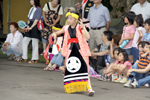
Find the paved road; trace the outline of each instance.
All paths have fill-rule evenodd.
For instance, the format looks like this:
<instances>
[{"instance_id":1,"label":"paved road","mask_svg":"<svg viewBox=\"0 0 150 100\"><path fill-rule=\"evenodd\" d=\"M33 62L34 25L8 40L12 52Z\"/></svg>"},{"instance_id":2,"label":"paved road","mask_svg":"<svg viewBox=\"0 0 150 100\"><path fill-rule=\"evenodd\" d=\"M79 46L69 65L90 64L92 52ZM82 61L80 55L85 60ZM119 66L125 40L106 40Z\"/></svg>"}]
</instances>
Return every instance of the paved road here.
<instances>
[{"instance_id":1,"label":"paved road","mask_svg":"<svg viewBox=\"0 0 150 100\"><path fill-rule=\"evenodd\" d=\"M91 97L87 96L87 93L66 94L63 89L63 77L61 73L62 72L47 71L43 71L43 68L46 66L45 63L31 64L24 63L20 63L13 61L7 60L7 57L3 55L0 55L0 100L150 100L150 88L146 88L144 87L136 89L132 89L124 88L122 84L120 84L109 82L100 82L93 78L91 79L93 88L96 92L94 96L95 97Z\"/></svg>"}]
</instances>

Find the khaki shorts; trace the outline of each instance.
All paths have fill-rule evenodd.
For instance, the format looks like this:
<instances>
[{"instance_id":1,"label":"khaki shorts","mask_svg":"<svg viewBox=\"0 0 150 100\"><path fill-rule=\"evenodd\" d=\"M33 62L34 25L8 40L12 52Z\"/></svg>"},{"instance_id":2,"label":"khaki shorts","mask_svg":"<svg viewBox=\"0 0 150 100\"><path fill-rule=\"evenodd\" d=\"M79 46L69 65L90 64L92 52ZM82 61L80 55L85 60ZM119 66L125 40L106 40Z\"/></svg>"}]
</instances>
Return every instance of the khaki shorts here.
<instances>
[{"instance_id":1,"label":"khaki shorts","mask_svg":"<svg viewBox=\"0 0 150 100\"><path fill-rule=\"evenodd\" d=\"M104 28L102 28L99 30L94 30L90 29L89 34L90 32L90 38L89 43L90 51L94 50L99 44L103 43L102 38L104 30L105 32L106 30L105 26Z\"/></svg>"}]
</instances>

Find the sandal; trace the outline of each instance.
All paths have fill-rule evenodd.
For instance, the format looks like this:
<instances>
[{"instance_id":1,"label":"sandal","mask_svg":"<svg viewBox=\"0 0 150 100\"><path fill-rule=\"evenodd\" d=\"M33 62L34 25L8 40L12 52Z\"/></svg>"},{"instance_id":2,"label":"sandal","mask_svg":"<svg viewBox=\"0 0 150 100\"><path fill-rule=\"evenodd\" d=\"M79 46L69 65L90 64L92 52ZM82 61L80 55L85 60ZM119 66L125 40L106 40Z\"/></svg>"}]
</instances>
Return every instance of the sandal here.
<instances>
[{"instance_id":1,"label":"sandal","mask_svg":"<svg viewBox=\"0 0 150 100\"><path fill-rule=\"evenodd\" d=\"M37 60L32 60L27 63L31 64L36 63L39 61Z\"/></svg>"},{"instance_id":2,"label":"sandal","mask_svg":"<svg viewBox=\"0 0 150 100\"><path fill-rule=\"evenodd\" d=\"M12 56L8 58L8 60L12 60L15 59L15 56Z\"/></svg>"},{"instance_id":3,"label":"sandal","mask_svg":"<svg viewBox=\"0 0 150 100\"><path fill-rule=\"evenodd\" d=\"M52 65L54 66L49 67L50 72L51 71L55 70L55 69L57 66L57 64Z\"/></svg>"},{"instance_id":4,"label":"sandal","mask_svg":"<svg viewBox=\"0 0 150 100\"><path fill-rule=\"evenodd\" d=\"M49 70L49 68L53 65L51 63L46 67L44 69L45 71Z\"/></svg>"},{"instance_id":5,"label":"sandal","mask_svg":"<svg viewBox=\"0 0 150 100\"><path fill-rule=\"evenodd\" d=\"M20 59L18 58L13 59L16 61L17 61Z\"/></svg>"},{"instance_id":6,"label":"sandal","mask_svg":"<svg viewBox=\"0 0 150 100\"><path fill-rule=\"evenodd\" d=\"M21 59L16 60L19 62L27 62L27 59L25 59L21 58Z\"/></svg>"}]
</instances>

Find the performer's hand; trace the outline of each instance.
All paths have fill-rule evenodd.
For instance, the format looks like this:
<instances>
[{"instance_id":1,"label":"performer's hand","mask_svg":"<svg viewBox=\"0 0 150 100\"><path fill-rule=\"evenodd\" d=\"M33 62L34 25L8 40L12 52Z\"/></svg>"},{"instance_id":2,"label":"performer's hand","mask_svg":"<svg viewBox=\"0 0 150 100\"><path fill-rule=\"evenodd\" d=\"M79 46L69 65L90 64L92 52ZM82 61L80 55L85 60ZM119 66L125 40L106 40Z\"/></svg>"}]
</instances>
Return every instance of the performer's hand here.
<instances>
[{"instance_id":1,"label":"performer's hand","mask_svg":"<svg viewBox=\"0 0 150 100\"><path fill-rule=\"evenodd\" d=\"M54 39L54 43L52 44L56 44L57 41L55 37Z\"/></svg>"},{"instance_id":2,"label":"performer's hand","mask_svg":"<svg viewBox=\"0 0 150 100\"><path fill-rule=\"evenodd\" d=\"M81 26L81 28L84 28L85 26L84 27L83 22L81 18L79 21L79 23Z\"/></svg>"},{"instance_id":3,"label":"performer's hand","mask_svg":"<svg viewBox=\"0 0 150 100\"><path fill-rule=\"evenodd\" d=\"M52 36L55 40L57 37L56 33L52 33Z\"/></svg>"}]
</instances>

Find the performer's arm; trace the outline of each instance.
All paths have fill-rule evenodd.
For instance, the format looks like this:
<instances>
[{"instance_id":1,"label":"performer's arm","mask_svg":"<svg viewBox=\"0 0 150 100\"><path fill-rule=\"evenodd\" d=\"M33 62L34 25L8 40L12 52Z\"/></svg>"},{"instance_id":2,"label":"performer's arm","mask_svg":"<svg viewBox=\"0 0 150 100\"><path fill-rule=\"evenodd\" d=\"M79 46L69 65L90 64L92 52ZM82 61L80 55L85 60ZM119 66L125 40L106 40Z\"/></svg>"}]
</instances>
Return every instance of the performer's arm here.
<instances>
[{"instance_id":1,"label":"performer's arm","mask_svg":"<svg viewBox=\"0 0 150 100\"><path fill-rule=\"evenodd\" d=\"M55 38L59 35L63 34L65 32L64 29L62 29L58 31L53 33L52 36Z\"/></svg>"},{"instance_id":2,"label":"performer's arm","mask_svg":"<svg viewBox=\"0 0 150 100\"><path fill-rule=\"evenodd\" d=\"M90 35L89 32L88 32L83 24L82 19L81 21L81 18L79 22L82 28L82 30L81 30L86 39L90 39Z\"/></svg>"}]
</instances>

